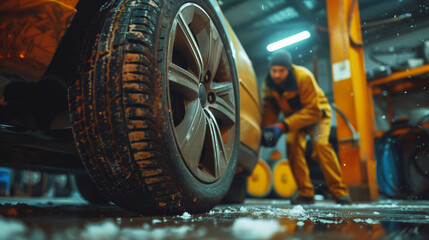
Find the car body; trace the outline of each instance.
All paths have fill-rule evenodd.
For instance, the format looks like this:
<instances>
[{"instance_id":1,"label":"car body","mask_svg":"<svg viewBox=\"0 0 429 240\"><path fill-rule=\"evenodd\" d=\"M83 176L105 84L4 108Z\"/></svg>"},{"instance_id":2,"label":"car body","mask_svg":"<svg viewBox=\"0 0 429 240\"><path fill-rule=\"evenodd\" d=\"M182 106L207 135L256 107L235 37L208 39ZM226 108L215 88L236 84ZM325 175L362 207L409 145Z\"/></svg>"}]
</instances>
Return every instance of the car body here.
<instances>
[{"instance_id":1,"label":"car body","mask_svg":"<svg viewBox=\"0 0 429 240\"><path fill-rule=\"evenodd\" d=\"M105 35L115 30L109 30L103 34L92 34L93 38L88 38L88 32L105 31L101 28L111 24L108 18L121 10L125 13L143 11L146 17L152 13L160 18L171 19L167 25L170 38L165 43L167 48L178 48L184 44L188 47L184 52L188 52L193 49L188 42L177 39L186 34L186 27L180 25L187 13L192 18L201 18L211 23L207 27L221 37L219 63L214 70L219 71L230 71L232 78L219 83L233 87L238 82L240 103L239 122L233 126L240 126L240 136L237 148L238 156L237 168L232 167L236 176L250 174L258 159L260 138L261 108L257 83L252 64L236 36L224 17L217 2L212 0L192 3L176 3L165 1L112 1L103 3L93 0L43 0L37 1L20 0L0 2L0 88L1 94L0 109L3 115L0 119L1 165L45 170L47 169L82 173L83 168L73 139L72 128L81 158L85 158L79 133L79 122L76 118L82 106L73 107L83 96L74 96L73 88L79 92L80 87L86 87L86 80L79 80L86 65L81 63L88 58L88 64L99 60L104 53L98 53L94 59L90 50L93 45L99 50ZM204 102L210 100L210 93L196 101L203 106L208 116L218 108L224 110L221 105L229 100L222 101L215 90L209 88L222 76L217 73L207 85L201 80L199 93L210 91L218 97L211 105ZM220 121L215 124L218 136L208 140L204 137L200 151L206 151L206 141L212 142L220 136L228 149L227 137L234 134L227 131ZM204 183L212 181L212 186L216 182L226 181L228 186L232 179L223 180L222 174L215 177L204 177L200 170L192 170L190 164L185 161L185 166L198 178ZM165 102L172 109L174 100L168 91L168 84L174 85L174 80L160 79L160 83L167 83ZM169 50L165 54L172 62L166 61L167 69L176 67L176 54ZM133 23L143 16L132 17L128 20L127 37L136 35L130 28L137 25ZM170 119L176 140L181 138L179 124ZM177 13L169 18L163 15L167 5L171 6ZM135 57L134 52L125 56L119 55L109 55L110 59L124 58L129 59ZM184 211L179 200L178 206L165 211L169 212ZM166 78L174 78L173 74L157 69ZM195 37L198 44L197 48L202 48L201 33ZM131 139L136 134L127 130L124 135ZM177 144L179 154L186 155L181 145ZM125 209L136 210L131 204L125 204ZM173 118L171 109L164 109L166 114ZM190 107L187 100L178 100L184 103L184 108ZM114 39L116 35L108 35L106 42ZM192 34L196 31L195 22L191 19L193 25ZM88 169L90 160L84 161L84 165ZM97 29L93 28L94 22L101 26ZM207 33L210 39L215 38L212 33ZM190 133L186 133L183 138L188 139ZM219 152L224 154L230 150L226 149ZM193 211L207 210L207 207L199 209ZM216 148L218 143L213 143L212 148ZM130 40L127 47L135 43ZM189 126L194 127L192 118ZM91 141L91 135L84 135ZM130 157L137 159L137 153ZM95 181L98 186L105 184ZM131 10L123 11L124 6ZM146 22L138 26L147 26ZM159 38L154 32L153 38ZM120 70L124 79L124 70ZM212 51L210 44L207 51ZM96 173L92 172L93 181ZM130 66L121 65L123 69ZM63 107L68 103L69 109ZM106 110L108 116L111 110ZM132 118L125 118L128 122ZM69 96L67 101L67 88ZM111 174L116 174L114 169ZM213 121L219 121L217 117Z\"/></svg>"}]
</instances>

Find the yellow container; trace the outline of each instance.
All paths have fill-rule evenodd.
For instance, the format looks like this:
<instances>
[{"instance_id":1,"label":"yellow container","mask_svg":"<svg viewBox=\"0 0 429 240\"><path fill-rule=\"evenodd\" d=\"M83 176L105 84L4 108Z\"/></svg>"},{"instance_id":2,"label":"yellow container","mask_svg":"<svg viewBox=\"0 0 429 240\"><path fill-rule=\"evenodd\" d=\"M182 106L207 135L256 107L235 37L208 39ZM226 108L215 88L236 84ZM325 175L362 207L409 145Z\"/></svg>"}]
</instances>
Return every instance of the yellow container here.
<instances>
[{"instance_id":1,"label":"yellow container","mask_svg":"<svg viewBox=\"0 0 429 240\"><path fill-rule=\"evenodd\" d=\"M249 196L253 197L262 198L267 196L272 190L272 174L270 166L269 166L265 160L261 159L259 159L252 173L248 178L247 185L247 192Z\"/></svg>"},{"instance_id":2,"label":"yellow container","mask_svg":"<svg viewBox=\"0 0 429 240\"><path fill-rule=\"evenodd\" d=\"M272 173L273 171L273 191L276 196L283 198L289 198L296 192L297 188L296 182L293 176L291 168L288 160L284 159L280 160L279 160L274 163Z\"/></svg>"}]
</instances>

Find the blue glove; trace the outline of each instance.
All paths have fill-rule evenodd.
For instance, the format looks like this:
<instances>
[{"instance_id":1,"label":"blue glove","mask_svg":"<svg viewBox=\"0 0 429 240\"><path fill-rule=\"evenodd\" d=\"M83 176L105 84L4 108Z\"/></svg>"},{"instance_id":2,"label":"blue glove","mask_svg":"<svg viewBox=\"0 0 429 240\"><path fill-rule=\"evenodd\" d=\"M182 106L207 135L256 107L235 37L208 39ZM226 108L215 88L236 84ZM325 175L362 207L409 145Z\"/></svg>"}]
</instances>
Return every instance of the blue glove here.
<instances>
[{"instance_id":1,"label":"blue glove","mask_svg":"<svg viewBox=\"0 0 429 240\"><path fill-rule=\"evenodd\" d=\"M262 136L262 145L268 147L274 147L276 144L278 140L285 131L285 125L281 123L279 124L271 125L264 128L263 127Z\"/></svg>"}]
</instances>

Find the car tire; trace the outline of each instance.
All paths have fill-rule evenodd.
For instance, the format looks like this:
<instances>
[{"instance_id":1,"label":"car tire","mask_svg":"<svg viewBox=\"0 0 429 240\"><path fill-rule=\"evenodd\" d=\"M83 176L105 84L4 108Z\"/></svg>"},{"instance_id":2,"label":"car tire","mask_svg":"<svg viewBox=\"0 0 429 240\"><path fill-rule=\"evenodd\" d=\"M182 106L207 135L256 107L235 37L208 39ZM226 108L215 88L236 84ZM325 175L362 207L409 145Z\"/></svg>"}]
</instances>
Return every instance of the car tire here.
<instances>
[{"instance_id":1,"label":"car tire","mask_svg":"<svg viewBox=\"0 0 429 240\"><path fill-rule=\"evenodd\" d=\"M207 211L222 200L229 188L234 175L239 139L239 87L231 48L216 11L208 1L165 1L151 0L129 1L125 0L107 4L101 9L89 29L88 48L83 55L82 64L78 70L79 77L69 89L69 105L75 141L84 165L97 186L107 198L124 209L145 214L179 214L185 212L197 213Z\"/></svg>"},{"instance_id":2,"label":"car tire","mask_svg":"<svg viewBox=\"0 0 429 240\"><path fill-rule=\"evenodd\" d=\"M110 201L107 199L93 182L89 175L83 174L76 174L75 177L75 181L77 189L82 197L88 202L92 204L108 204Z\"/></svg>"},{"instance_id":3,"label":"car tire","mask_svg":"<svg viewBox=\"0 0 429 240\"><path fill-rule=\"evenodd\" d=\"M222 203L229 204L239 204L243 203L246 197L247 183L247 177L248 176L239 174L235 176L228 192L222 201Z\"/></svg>"}]
</instances>

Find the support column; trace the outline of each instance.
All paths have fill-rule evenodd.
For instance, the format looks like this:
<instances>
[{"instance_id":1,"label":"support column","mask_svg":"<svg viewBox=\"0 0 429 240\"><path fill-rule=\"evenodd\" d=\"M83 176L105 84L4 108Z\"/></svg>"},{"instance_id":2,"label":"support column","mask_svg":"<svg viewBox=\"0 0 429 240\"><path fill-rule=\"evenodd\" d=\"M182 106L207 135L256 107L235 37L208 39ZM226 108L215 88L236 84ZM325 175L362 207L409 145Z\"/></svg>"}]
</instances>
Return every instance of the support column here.
<instances>
[{"instance_id":1,"label":"support column","mask_svg":"<svg viewBox=\"0 0 429 240\"><path fill-rule=\"evenodd\" d=\"M344 182L349 186L351 196L354 201L374 200L378 200L378 188L376 182L375 162L373 129L372 122L370 118L370 104L367 89L367 84L365 71L359 11L357 0L326 0L327 6L328 25L330 41L331 62L333 81L334 102L338 109L344 113L345 118L337 113L337 134L339 145L339 154ZM351 127L355 129L359 135L353 133Z\"/></svg>"}]
</instances>

